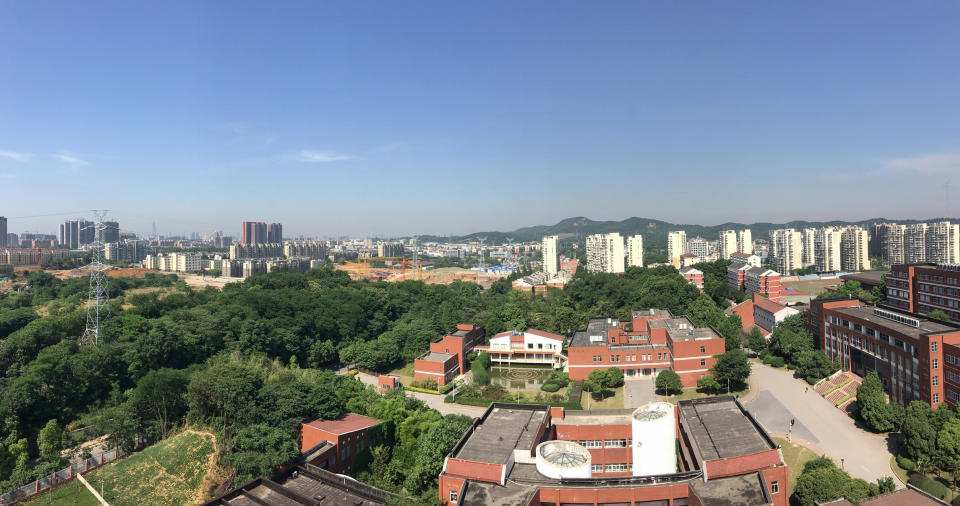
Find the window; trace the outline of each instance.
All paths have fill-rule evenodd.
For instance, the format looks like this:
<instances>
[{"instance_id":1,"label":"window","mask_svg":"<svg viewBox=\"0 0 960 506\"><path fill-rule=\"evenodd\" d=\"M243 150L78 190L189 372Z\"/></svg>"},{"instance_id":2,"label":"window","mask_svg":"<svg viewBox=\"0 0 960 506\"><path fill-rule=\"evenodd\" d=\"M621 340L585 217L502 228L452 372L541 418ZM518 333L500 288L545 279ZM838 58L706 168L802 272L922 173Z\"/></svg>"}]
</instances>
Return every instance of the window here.
<instances>
[{"instance_id":1,"label":"window","mask_svg":"<svg viewBox=\"0 0 960 506\"><path fill-rule=\"evenodd\" d=\"M706 364L705 359L701 359L700 362L700 366L705 366Z\"/></svg>"},{"instance_id":2,"label":"window","mask_svg":"<svg viewBox=\"0 0 960 506\"><path fill-rule=\"evenodd\" d=\"M627 464L623 463L616 464L605 464L605 472L622 472L627 471Z\"/></svg>"},{"instance_id":3,"label":"window","mask_svg":"<svg viewBox=\"0 0 960 506\"><path fill-rule=\"evenodd\" d=\"M449 494L449 498L450 502L456 503L458 500L458 492L455 490L451 490Z\"/></svg>"},{"instance_id":4,"label":"window","mask_svg":"<svg viewBox=\"0 0 960 506\"><path fill-rule=\"evenodd\" d=\"M610 362L614 362L615 360L614 355L610 355Z\"/></svg>"},{"instance_id":5,"label":"window","mask_svg":"<svg viewBox=\"0 0 960 506\"><path fill-rule=\"evenodd\" d=\"M578 443L585 448L602 448L602 440L582 440Z\"/></svg>"},{"instance_id":6,"label":"window","mask_svg":"<svg viewBox=\"0 0 960 506\"><path fill-rule=\"evenodd\" d=\"M538 343L537 346L538 349L543 349L543 345L542 343Z\"/></svg>"},{"instance_id":7,"label":"window","mask_svg":"<svg viewBox=\"0 0 960 506\"><path fill-rule=\"evenodd\" d=\"M935 341L931 343L931 351L936 352L938 348L938 343Z\"/></svg>"},{"instance_id":8,"label":"window","mask_svg":"<svg viewBox=\"0 0 960 506\"><path fill-rule=\"evenodd\" d=\"M701 346L700 349L700 354L705 353L705 346Z\"/></svg>"},{"instance_id":9,"label":"window","mask_svg":"<svg viewBox=\"0 0 960 506\"><path fill-rule=\"evenodd\" d=\"M779 492L779 485L778 481L772 481L771 484L771 493L775 494Z\"/></svg>"},{"instance_id":10,"label":"window","mask_svg":"<svg viewBox=\"0 0 960 506\"><path fill-rule=\"evenodd\" d=\"M603 472L603 465L601 464L592 464L591 467L591 471L594 473L598 473Z\"/></svg>"},{"instance_id":11,"label":"window","mask_svg":"<svg viewBox=\"0 0 960 506\"><path fill-rule=\"evenodd\" d=\"M615 439L613 440L604 440L604 448L622 448L627 447L627 439Z\"/></svg>"},{"instance_id":12,"label":"window","mask_svg":"<svg viewBox=\"0 0 960 506\"><path fill-rule=\"evenodd\" d=\"M933 376L932 379L932 385L934 386L938 386L939 382L938 380L939 380L938 376Z\"/></svg>"},{"instance_id":13,"label":"window","mask_svg":"<svg viewBox=\"0 0 960 506\"><path fill-rule=\"evenodd\" d=\"M933 359L932 362L932 368L934 369L938 369L938 361L937 359Z\"/></svg>"},{"instance_id":14,"label":"window","mask_svg":"<svg viewBox=\"0 0 960 506\"><path fill-rule=\"evenodd\" d=\"M937 393L933 394L933 403L939 403L939 395L940 394Z\"/></svg>"}]
</instances>

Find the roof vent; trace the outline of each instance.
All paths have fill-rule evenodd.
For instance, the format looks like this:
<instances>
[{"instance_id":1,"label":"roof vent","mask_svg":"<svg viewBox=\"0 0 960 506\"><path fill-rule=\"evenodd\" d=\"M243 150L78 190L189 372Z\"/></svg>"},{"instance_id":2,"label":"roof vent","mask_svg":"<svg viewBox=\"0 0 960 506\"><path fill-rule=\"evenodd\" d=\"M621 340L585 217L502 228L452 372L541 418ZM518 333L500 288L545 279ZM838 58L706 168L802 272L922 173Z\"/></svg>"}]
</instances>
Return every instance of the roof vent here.
<instances>
[{"instance_id":1,"label":"roof vent","mask_svg":"<svg viewBox=\"0 0 960 506\"><path fill-rule=\"evenodd\" d=\"M652 308L649 309L649 313L652 317L655 314L655 310Z\"/></svg>"}]
</instances>

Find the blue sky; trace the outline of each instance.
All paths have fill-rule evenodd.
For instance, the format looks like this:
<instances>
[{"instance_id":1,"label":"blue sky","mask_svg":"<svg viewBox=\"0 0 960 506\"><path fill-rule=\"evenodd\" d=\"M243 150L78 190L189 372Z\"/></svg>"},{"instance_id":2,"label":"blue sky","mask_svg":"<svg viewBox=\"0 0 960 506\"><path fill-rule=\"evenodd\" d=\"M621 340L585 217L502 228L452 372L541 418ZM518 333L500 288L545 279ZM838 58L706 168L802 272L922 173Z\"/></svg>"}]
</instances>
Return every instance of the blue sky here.
<instances>
[{"instance_id":1,"label":"blue sky","mask_svg":"<svg viewBox=\"0 0 960 506\"><path fill-rule=\"evenodd\" d=\"M0 215L16 217L107 207L124 228L146 232L155 220L161 233L222 230L237 235L241 219L284 222L286 235L455 234L552 223L572 215L611 220L635 216L704 224L802 219L924 218L960 214L960 29L960 4L953 2L500 2L58 2L0 1ZM11 219L10 230L52 230L60 217ZM954 196L948 206L944 184L953 176Z\"/></svg>"}]
</instances>

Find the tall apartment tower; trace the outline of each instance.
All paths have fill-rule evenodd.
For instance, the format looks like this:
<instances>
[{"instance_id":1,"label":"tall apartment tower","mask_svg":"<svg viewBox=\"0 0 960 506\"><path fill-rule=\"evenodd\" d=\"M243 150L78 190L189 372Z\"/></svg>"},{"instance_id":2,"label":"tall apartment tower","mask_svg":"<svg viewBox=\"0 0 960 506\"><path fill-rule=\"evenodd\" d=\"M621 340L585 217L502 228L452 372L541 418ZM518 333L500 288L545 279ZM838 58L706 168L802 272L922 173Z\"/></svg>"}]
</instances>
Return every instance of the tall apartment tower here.
<instances>
[{"instance_id":1,"label":"tall apartment tower","mask_svg":"<svg viewBox=\"0 0 960 506\"><path fill-rule=\"evenodd\" d=\"M559 236L554 235L542 237L542 259L543 271L551 278L557 275L559 271Z\"/></svg>"},{"instance_id":2,"label":"tall apartment tower","mask_svg":"<svg viewBox=\"0 0 960 506\"><path fill-rule=\"evenodd\" d=\"M693 238L687 242L687 252L696 256L701 259L706 259L709 255L709 251L710 249L708 241L700 237Z\"/></svg>"},{"instance_id":3,"label":"tall apartment tower","mask_svg":"<svg viewBox=\"0 0 960 506\"><path fill-rule=\"evenodd\" d=\"M841 266L844 271L861 271L870 269L868 232L865 229L854 226L844 227L841 233Z\"/></svg>"},{"instance_id":4,"label":"tall apartment tower","mask_svg":"<svg viewBox=\"0 0 960 506\"><path fill-rule=\"evenodd\" d=\"M71 249L77 249L83 246L94 242L95 232L94 223L86 220L75 220L71 221L67 221L60 225L58 241L64 247Z\"/></svg>"},{"instance_id":5,"label":"tall apartment tower","mask_svg":"<svg viewBox=\"0 0 960 506\"><path fill-rule=\"evenodd\" d=\"M643 267L643 240L642 235L637 234L627 238L626 250L627 262L627 266L632 266Z\"/></svg>"},{"instance_id":6,"label":"tall apartment tower","mask_svg":"<svg viewBox=\"0 0 960 506\"><path fill-rule=\"evenodd\" d=\"M737 232L737 252L748 254L753 254L753 248L752 233L750 229L744 229Z\"/></svg>"},{"instance_id":7,"label":"tall apartment tower","mask_svg":"<svg viewBox=\"0 0 960 506\"><path fill-rule=\"evenodd\" d=\"M720 257L723 259L730 259L730 255L738 251L737 246L737 232L734 230L725 230L720 232L718 240L718 246Z\"/></svg>"},{"instance_id":8,"label":"tall apartment tower","mask_svg":"<svg viewBox=\"0 0 960 506\"><path fill-rule=\"evenodd\" d=\"M267 244L267 225L263 222L259 222L243 221L241 228L241 244L249 245L252 244Z\"/></svg>"},{"instance_id":9,"label":"tall apartment tower","mask_svg":"<svg viewBox=\"0 0 960 506\"><path fill-rule=\"evenodd\" d=\"M802 259L801 250L801 233L791 228L789 229L779 229L771 232L771 240L773 247L774 264L777 271L785 275L789 274L792 270L800 268Z\"/></svg>"},{"instance_id":10,"label":"tall apartment tower","mask_svg":"<svg viewBox=\"0 0 960 506\"><path fill-rule=\"evenodd\" d=\"M8 247L7 234L7 218L3 216L0 216L0 248L4 248Z\"/></svg>"},{"instance_id":11,"label":"tall apartment tower","mask_svg":"<svg viewBox=\"0 0 960 506\"><path fill-rule=\"evenodd\" d=\"M904 225L899 225L895 224L884 224L885 226L881 232L880 243L881 253L881 257L887 260L890 265L901 264L905 263L905 244L907 232L907 227Z\"/></svg>"},{"instance_id":12,"label":"tall apartment tower","mask_svg":"<svg viewBox=\"0 0 960 506\"><path fill-rule=\"evenodd\" d=\"M267 243L275 244L279 244L283 242L282 228L282 224L278 223L270 223L267 227Z\"/></svg>"},{"instance_id":13,"label":"tall apartment tower","mask_svg":"<svg viewBox=\"0 0 960 506\"><path fill-rule=\"evenodd\" d=\"M824 227L817 230L815 237L815 265L818 272L835 272L841 270L841 247L842 233L840 227Z\"/></svg>"},{"instance_id":14,"label":"tall apartment tower","mask_svg":"<svg viewBox=\"0 0 960 506\"><path fill-rule=\"evenodd\" d=\"M813 228L805 228L802 233L802 262L803 266L811 266L816 264L815 249L815 237L818 229Z\"/></svg>"},{"instance_id":15,"label":"tall apartment tower","mask_svg":"<svg viewBox=\"0 0 960 506\"><path fill-rule=\"evenodd\" d=\"M904 263L911 264L926 262L926 238L928 227L927 223L920 223L907 226L904 242Z\"/></svg>"},{"instance_id":16,"label":"tall apartment tower","mask_svg":"<svg viewBox=\"0 0 960 506\"><path fill-rule=\"evenodd\" d=\"M586 241L587 265L588 270L595 272L620 273L624 272L624 243L622 237L617 233L611 233L607 234L598 234L587 236Z\"/></svg>"},{"instance_id":17,"label":"tall apartment tower","mask_svg":"<svg viewBox=\"0 0 960 506\"><path fill-rule=\"evenodd\" d=\"M680 265L680 258L686 251L686 233L683 231L674 231L668 233L667 242L667 254L669 262L675 267L679 269Z\"/></svg>"},{"instance_id":18,"label":"tall apartment tower","mask_svg":"<svg viewBox=\"0 0 960 506\"><path fill-rule=\"evenodd\" d=\"M960 263L960 225L956 224L952 224L948 221L934 223L928 227L926 235L925 253L927 262L942 264L953 264Z\"/></svg>"}]
</instances>

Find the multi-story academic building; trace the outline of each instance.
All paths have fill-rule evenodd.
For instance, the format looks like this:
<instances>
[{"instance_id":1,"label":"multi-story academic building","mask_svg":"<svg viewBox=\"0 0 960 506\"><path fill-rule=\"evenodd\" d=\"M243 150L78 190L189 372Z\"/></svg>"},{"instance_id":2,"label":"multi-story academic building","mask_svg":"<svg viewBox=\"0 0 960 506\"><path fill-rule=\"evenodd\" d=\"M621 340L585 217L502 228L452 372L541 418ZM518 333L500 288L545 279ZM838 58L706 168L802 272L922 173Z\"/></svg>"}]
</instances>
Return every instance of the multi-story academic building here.
<instances>
[{"instance_id":1,"label":"multi-story academic building","mask_svg":"<svg viewBox=\"0 0 960 506\"><path fill-rule=\"evenodd\" d=\"M804 315L805 324L827 355L832 358L840 358L844 368L862 376L876 370L892 400L903 406L914 400L921 400L935 408L944 400L953 406L960 397L960 325L931 320L919 314L901 310L889 305L875 306L856 299L836 299L832 300L813 300L809 309Z\"/></svg>"},{"instance_id":2,"label":"multi-story academic building","mask_svg":"<svg viewBox=\"0 0 960 506\"><path fill-rule=\"evenodd\" d=\"M475 346L476 350L489 352L492 363L509 365L522 364L547 365L557 368L563 368L568 358L563 353L564 336L530 328L525 331L507 331L497 334L491 338L488 346Z\"/></svg>"},{"instance_id":3,"label":"multi-story academic building","mask_svg":"<svg viewBox=\"0 0 960 506\"><path fill-rule=\"evenodd\" d=\"M685 386L695 386L698 379L707 373L716 361L714 356L725 352L724 338L708 327L697 327L685 316L674 317L667 309L642 309L632 311L632 319L626 322L613 318L590 318L586 329L575 332L567 348L569 378L574 380L585 379L592 370L616 367L622 370L625 376L654 375L665 369L671 369L679 375Z\"/></svg>"},{"instance_id":4,"label":"multi-story academic building","mask_svg":"<svg viewBox=\"0 0 960 506\"><path fill-rule=\"evenodd\" d=\"M430 344L430 351L415 360L414 367L414 380L421 380L432 379L442 386L452 381L458 376L467 372L466 355L484 341L484 330L482 326L467 324L458 324L455 331L440 338Z\"/></svg>"},{"instance_id":5,"label":"multi-story academic building","mask_svg":"<svg viewBox=\"0 0 960 506\"><path fill-rule=\"evenodd\" d=\"M476 420L445 458L439 478L439 500L443 505L642 505L687 506L715 504L788 505L788 469L775 442L732 395L720 397L678 401L677 405L657 402L632 410L571 411L539 405L494 403Z\"/></svg>"},{"instance_id":6,"label":"multi-story academic building","mask_svg":"<svg viewBox=\"0 0 960 506\"><path fill-rule=\"evenodd\" d=\"M924 314L938 309L944 312L953 321L960 322L960 264L930 264L926 265L893 265L886 281L888 303L904 310Z\"/></svg>"}]
</instances>

